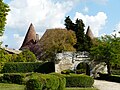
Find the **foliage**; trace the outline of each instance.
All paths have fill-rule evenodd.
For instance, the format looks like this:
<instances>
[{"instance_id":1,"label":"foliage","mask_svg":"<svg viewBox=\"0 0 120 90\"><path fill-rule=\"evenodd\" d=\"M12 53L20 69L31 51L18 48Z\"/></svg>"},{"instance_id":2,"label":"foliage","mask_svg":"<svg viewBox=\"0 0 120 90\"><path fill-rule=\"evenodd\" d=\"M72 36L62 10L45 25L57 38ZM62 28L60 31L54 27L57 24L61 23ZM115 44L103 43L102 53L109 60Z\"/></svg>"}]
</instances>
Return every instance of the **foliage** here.
<instances>
[{"instance_id":1,"label":"foliage","mask_svg":"<svg viewBox=\"0 0 120 90\"><path fill-rule=\"evenodd\" d=\"M61 74L57 73L51 73L51 74L56 76L59 77L59 85L58 90L64 90L66 86L66 81L65 77Z\"/></svg>"},{"instance_id":2,"label":"foliage","mask_svg":"<svg viewBox=\"0 0 120 90\"><path fill-rule=\"evenodd\" d=\"M110 70L111 66L109 65L113 64L117 64L120 63L120 38L115 36L107 36L103 37L102 36L99 40L98 38L97 44L96 44L92 47L90 53L92 61L93 60L97 60L101 62L105 62L107 65L108 73L111 74Z\"/></svg>"},{"instance_id":3,"label":"foliage","mask_svg":"<svg viewBox=\"0 0 120 90\"><path fill-rule=\"evenodd\" d=\"M39 59L45 61L45 60L48 61L53 61L54 63L55 58L55 54L58 53L62 52L63 51L75 51L75 48L73 46L75 45L76 41L75 33L73 31L69 30L69 31L65 29L49 29L51 30L47 30L46 32L38 43L40 45L37 45L36 43L35 48L38 48L34 51L32 52L36 53L36 57L37 55Z\"/></svg>"},{"instance_id":4,"label":"foliage","mask_svg":"<svg viewBox=\"0 0 120 90\"><path fill-rule=\"evenodd\" d=\"M7 62L11 60L12 55L8 54L4 49L0 49L0 71L1 71L3 67L5 62Z\"/></svg>"},{"instance_id":5,"label":"foliage","mask_svg":"<svg viewBox=\"0 0 120 90\"><path fill-rule=\"evenodd\" d=\"M94 83L94 79L92 77L85 75L80 74L82 75L73 74L69 74L71 75L67 75L65 76L66 80L66 86L69 87L92 87L93 83Z\"/></svg>"},{"instance_id":6,"label":"foliage","mask_svg":"<svg viewBox=\"0 0 120 90\"><path fill-rule=\"evenodd\" d=\"M2 36L6 22L6 15L7 17L9 10L10 12L9 6L2 1L4 0L0 0L0 36Z\"/></svg>"},{"instance_id":7,"label":"foliage","mask_svg":"<svg viewBox=\"0 0 120 90\"><path fill-rule=\"evenodd\" d=\"M27 81L26 86L26 90L42 90L43 86L43 83L36 79L31 79Z\"/></svg>"},{"instance_id":8,"label":"foliage","mask_svg":"<svg viewBox=\"0 0 120 90\"><path fill-rule=\"evenodd\" d=\"M33 72L48 73L54 72L54 63L50 62L43 63L39 62L24 62L26 63L22 62L8 62L7 64L6 62L1 72L4 73L24 73Z\"/></svg>"},{"instance_id":9,"label":"foliage","mask_svg":"<svg viewBox=\"0 0 120 90\"><path fill-rule=\"evenodd\" d=\"M120 70L111 70L111 74L114 75L120 75Z\"/></svg>"},{"instance_id":10,"label":"foliage","mask_svg":"<svg viewBox=\"0 0 120 90\"><path fill-rule=\"evenodd\" d=\"M16 56L13 57L16 57L15 60L12 61L17 62L35 62L36 61L36 57L32 52L28 50L25 50L19 54L18 54L17 58Z\"/></svg>"},{"instance_id":11,"label":"foliage","mask_svg":"<svg viewBox=\"0 0 120 90\"><path fill-rule=\"evenodd\" d=\"M63 89L59 89L59 87L61 83L61 81L59 81L63 78L59 79L61 78L56 75L46 74L42 75L44 74L39 74L35 73L37 74L33 74L29 80L27 81L26 85L26 89L29 90L65 90Z\"/></svg>"},{"instance_id":12,"label":"foliage","mask_svg":"<svg viewBox=\"0 0 120 90\"><path fill-rule=\"evenodd\" d=\"M109 81L116 82L120 83L120 76L114 76L106 74L100 74L100 78L99 76L98 79L103 80Z\"/></svg>"},{"instance_id":13,"label":"foliage","mask_svg":"<svg viewBox=\"0 0 120 90\"><path fill-rule=\"evenodd\" d=\"M90 37L89 37L83 32L85 31L84 28L85 26L82 20L83 19L76 19L76 21L77 22L73 23L69 16L67 17L66 17L64 21L65 21L65 24L63 25L65 25L67 30L73 30L75 33L77 41L75 45L73 46L75 47L77 51L89 51L91 47L92 43L92 39L91 41Z\"/></svg>"},{"instance_id":14,"label":"foliage","mask_svg":"<svg viewBox=\"0 0 120 90\"><path fill-rule=\"evenodd\" d=\"M64 19L65 23L64 25L65 25L67 30L74 30L75 25L72 21L68 15L65 20Z\"/></svg>"},{"instance_id":15,"label":"foliage","mask_svg":"<svg viewBox=\"0 0 120 90\"><path fill-rule=\"evenodd\" d=\"M75 73L75 72L69 69L61 71L61 74L66 74Z\"/></svg>"},{"instance_id":16,"label":"foliage","mask_svg":"<svg viewBox=\"0 0 120 90\"><path fill-rule=\"evenodd\" d=\"M17 73L7 73L2 75L4 76L1 78L1 82L4 83L10 83L21 84L25 83L23 81L23 77L24 79L26 75L25 74Z\"/></svg>"}]
</instances>

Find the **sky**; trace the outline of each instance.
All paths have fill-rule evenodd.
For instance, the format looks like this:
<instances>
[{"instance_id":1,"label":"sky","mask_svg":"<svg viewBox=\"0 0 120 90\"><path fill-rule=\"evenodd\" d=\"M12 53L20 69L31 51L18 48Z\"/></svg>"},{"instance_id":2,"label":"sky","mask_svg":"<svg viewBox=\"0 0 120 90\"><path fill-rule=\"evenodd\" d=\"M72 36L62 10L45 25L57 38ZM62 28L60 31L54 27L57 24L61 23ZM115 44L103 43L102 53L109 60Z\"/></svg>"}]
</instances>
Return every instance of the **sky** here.
<instances>
[{"instance_id":1,"label":"sky","mask_svg":"<svg viewBox=\"0 0 120 90\"><path fill-rule=\"evenodd\" d=\"M118 32L119 30L120 32L120 13L119 11L120 7L119 2L120 4L120 0L4 0L4 2L8 4L11 10L8 14L7 19L7 23L5 27L5 31L2 37L0 37L0 40L3 41L3 46L7 44L9 48L19 49L22 44L23 41L28 29L30 24L32 23L34 26L36 31L40 36L41 37L47 29L52 28L65 28L64 23L65 17L70 16L71 19L74 23L77 18L82 19L85 25L85 31L89 25L95 37L99 37L106 34L113 34Z\"/></svg>"}]
</instances>

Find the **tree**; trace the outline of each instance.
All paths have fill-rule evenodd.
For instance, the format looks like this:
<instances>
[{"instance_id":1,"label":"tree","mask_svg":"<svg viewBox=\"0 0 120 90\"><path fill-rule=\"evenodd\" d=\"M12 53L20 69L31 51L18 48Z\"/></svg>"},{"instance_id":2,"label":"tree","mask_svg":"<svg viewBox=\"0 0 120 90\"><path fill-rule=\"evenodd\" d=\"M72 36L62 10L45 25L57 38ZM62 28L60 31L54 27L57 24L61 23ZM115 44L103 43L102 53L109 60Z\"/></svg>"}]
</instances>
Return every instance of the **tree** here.
<instances>
[{"instance_id":1,"label":"tree","mask_svg":"<svg viewBox=\"0 0 120 90\"><path fill-rule=\"evenodd\" d=\"M75 25L72 21L69 16L67 16L64 21L65 21L65 24L63 25L65 25L67 30L74 30Z\"/></svg>"},{"instance_id":2,"label":"tree","mask_svg":"<svg viewBox=\"0 0 120 90\"><path fill-rule=\"evenodd\" d=\"M41 60L46 61L44 60L49 61L54 61L55 55L57 53L61 53L63 51L75 51L75 48L72 46L74 46L76 42L75 33L73 31L69 30L70 31L63 29L54 29L50 30L46 30L48 31L45 33L41 39L35 46L37 49L32 52L35 52L36 56Z\"/></svg>"},{"instance_id":3,"label":"tree","mask_svg":"<svg viewBox=\"0 0 120 90\"><path fill-rule=\"evenodd\" d=\"M35 62L36 61L36 57L32 52L28 50L25 50L19 54L18 55L15 59L15 60L12 61L16 62Z\"/></svg>"},{"instance_id":4,"label":"tree","mask_svg":"<svg viewBox=\"0 0 120 90\"><path fill-rule=\"evenodd\" d=\"M92 43L92 42L90 38L90 37L87 36L84 31L85 31L84 28L85 26L82 20L83 19L76 19L76 21L77 22L73 23L69 16L67 17L66 17L65 21L64 19L65 23L64 25L65 25L67 30L73 30L75 33L77 41L75 45L74 44L74 48L78 51L88 51L88 53L91 47Z\"/></svg>"},{"instance_id":5,"label":"tree","mask_svg":"<svg viewBox=\"0 0 120 90\"><path fill-rule=\"evenodd\" d=\"M10 12L9 6L2 1L4 0L0 0L0 36L2 36L6 22L6 15L7 17L9 10Z\"/></svg>"},{"instance_id":6,"label":"tree","mask_svg":"<svg viewBox=\"0 0 120 90\"><path fill-rule=\"evenodd\" d=\"M92 60L96 60L100 62L105 62L107 66L109 76L110 74L111 76L111 63L115 63L118 62L116 63L120 62L120 38L115 36L110 36L106 35L105 37L100 37L102 38L98 39L96 44L91 48L90 55Z\"/></svg>"},{"instance_id":7,"label":"tree","mask_svg":"<svg viewBox=\"0 0 120 90\"><path fill-rule=\"evenodd\" d=\"M83 19L78 19L76 20L75 29L74 30L76 34L77 42L75 46L73 47L75 47L77 51L86 51L85 46L85 37L84 28L85 26L82 20Z\"/></svg>"}]
</instances>

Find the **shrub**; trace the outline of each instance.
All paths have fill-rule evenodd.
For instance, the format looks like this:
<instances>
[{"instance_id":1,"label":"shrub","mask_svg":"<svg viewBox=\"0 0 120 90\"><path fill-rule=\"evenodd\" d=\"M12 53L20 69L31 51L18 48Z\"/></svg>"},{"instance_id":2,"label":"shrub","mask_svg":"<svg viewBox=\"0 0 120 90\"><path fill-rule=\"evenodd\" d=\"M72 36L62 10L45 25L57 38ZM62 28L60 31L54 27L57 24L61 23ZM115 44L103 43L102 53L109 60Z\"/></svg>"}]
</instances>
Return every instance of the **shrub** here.
<instances>
[{"instance_id":1,"label":"shrub","mask_svg":"<svg viewBox=\"0 0 120 90\"><path fill-rule=\"evenodd\" d=\"M43 83L40 81L36 79L31 79L27 81L26 86L26 90L42 90L43 86Z\"/></svg>"},{"instance_id":2,"label":"shrub","mask_svg":"<svg viewBox=\"0 0 120 90\"><path fill-rule=\"evenodd\" d=\"M26 89L29 90L64 90L65 86L63 84L64 88L63 89L59 87L61 86L59 85L63 85L61 84L62 78L60 79L61 78L55 75L47 74L40 74L34 73L36 74L31 75L30 79L27 81L26 85Z\"/></svg>"},{"instance_id":3,"label":"shrub","mask_svg":"<svg viewBox=\"0 0 120 90\"><path fill-rule=\"evenodd\" d=\"M62 74L68 74L73 73L75 72L69 69L68 69L66 70L61 71Z\"/></svg>"},{"instance_id":4,"label":"shrub","mask_svg":"<svg viewBox=\"0 0 120 90\"><path fill-rule=\"evenodd\" d=\"M81 74L86 73L86 70L84 69L80 69L76 70L76 72L77 74Z\"/></svg>"},{"instance_id":5,"label":"shrub","mask_svg":"<svg viewBox=\"0 0 120 90\"><path fill-rule=\"evenodd\" d=\"M8 62L10 63L5 63L5 64L1 72L2 73L25 73L32 72L47 73L54 72L55 71L54 68L54 63L50 62L43 63L39 62Z\"/></svg>"},{"instance_id":6,"label":"shrub","mask_svg":"<svg viewBox=\"0 0 120 90\"><path fill-rule=\"evenodd\" d=\"M33 54L34 53L28 50L24 50L24 51L17 55L16 59L15 57L13 61L16 62L35 62L36 60L36 56Z\"/></svg>"},{"instance_id":7,"label":"shrub","mask_svg":"<svg viewBox=\"0 0 120 90\"><path fill-rule=\"evenodd\" d=\"M66 86L69 87L91 87L93 85L94 81L95 80L91 77L86 75L81 75L72 74L68 75L65 75L66 81Z\"/></svg>"},{"instance_id":8,"label":"shrub","mask_svg":"<svg viewBox=\"0 0 120 90\"><path fill-rule=\"evenodd\" d=\"M58 90L65 90L66 84L66 80L64 76L60 74L56 73L51 73L51 74L59 77L59 85Z\"/></svg>"},{"instance_id":9,"label":"shrub","mask_svg":"<svg viewBox=\"0 0 120 90\"><path fill-rule=\"evenodd\" d=\"M113 70L110 72L114 75L120 75L120 70Z\"/></svg>"},{"instance_id":10,"label":"shrub","mask_svg":"<svg viewBox=\"0 0 120 90\"><path fill-rule=\"evenodd\" d=\"M97 79L110 81L115 82L116 82L120 83L120 76L111 76L107 74L100 74L100 78L99 76Z\"/></svg>"},{"instance_id":11,"label":"shrub","mask_svg":"<svg viewBox=\"0 0 120 90\"><path fill-rule=\"evenodd\" d=\"M14 73L7 73L3 75L2 78L1 82L4 83L10 83L21 84L25 83L23 81L23 78L25 78L26 74Z\"/></svg>"}]
</instances>

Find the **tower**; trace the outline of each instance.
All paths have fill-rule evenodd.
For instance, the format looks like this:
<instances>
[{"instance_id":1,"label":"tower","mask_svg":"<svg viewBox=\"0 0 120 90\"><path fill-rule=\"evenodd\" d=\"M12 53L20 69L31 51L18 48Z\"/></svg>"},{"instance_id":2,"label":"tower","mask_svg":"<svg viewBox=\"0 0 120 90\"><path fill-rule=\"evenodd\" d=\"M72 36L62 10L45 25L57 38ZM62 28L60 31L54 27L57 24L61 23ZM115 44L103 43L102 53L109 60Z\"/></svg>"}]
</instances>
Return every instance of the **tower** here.
<instances>
[{"instance_id":1,"label":"tower","mask_svg":"<svg viewBox=\"0 0 120 90\"><path fill-rule=\"evenodd\" d=\"M88 36L92 39L94 39L94 36L90 28L90 26L88 26L86 34Z\"/></svg>"},{"instance_id":2,"label":"tower","mask_svg":"<svg viewBox=\"0 0 120 90\"><path fill-rule=\"evenodd\" d=\"M20 49L29 49L32 45L36 43L36 34L33 24L31 23L28 30L22 45Z\"/></svg>"}]
</instances>

